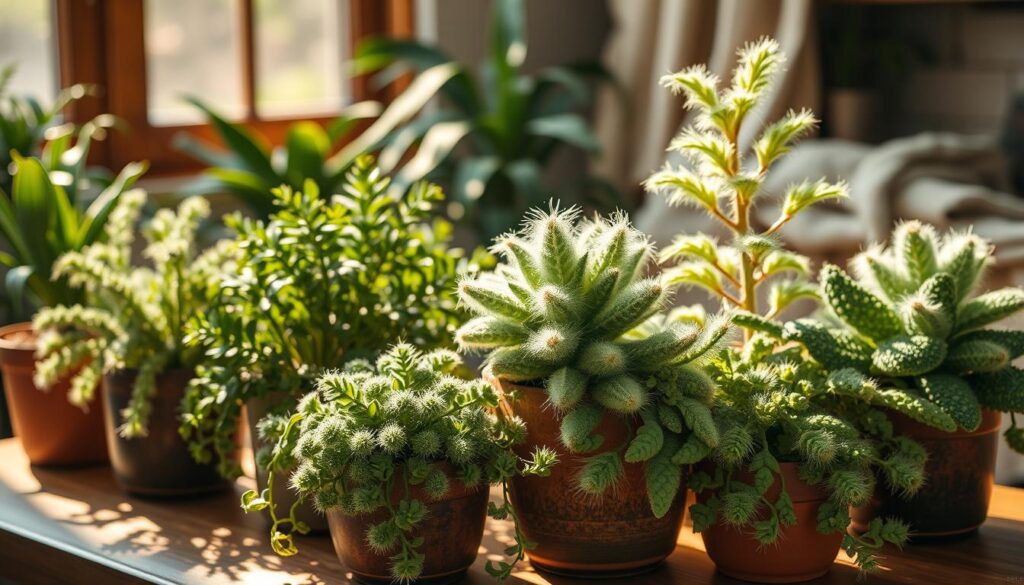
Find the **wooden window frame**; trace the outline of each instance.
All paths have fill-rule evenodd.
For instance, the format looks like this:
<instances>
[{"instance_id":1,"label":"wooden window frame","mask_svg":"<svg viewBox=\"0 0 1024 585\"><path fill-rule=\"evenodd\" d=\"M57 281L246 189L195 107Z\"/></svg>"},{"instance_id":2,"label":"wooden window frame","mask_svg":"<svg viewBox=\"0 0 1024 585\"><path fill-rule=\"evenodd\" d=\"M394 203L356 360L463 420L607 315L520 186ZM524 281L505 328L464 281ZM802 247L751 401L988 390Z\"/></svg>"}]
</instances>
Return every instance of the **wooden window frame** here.
<instances>
[{"instance_id":1,"label":"wooden window frame","mask_svg":"<svg viewBox=\"0 0 1024 585\"><path fill-rule=\"evenodd\" d=\"M127 124L126 131L112 131L106 140L93 146L94 161L117 170L131 161L148 160L151 166L150 176L185 174L201 170L201 164L172 147L174 135L185 131L202 139L216 141L215 133L206 125L152 126L148 115L143 8L144 0L54 0L59 60L59 76L62 88L77 83L93 84L101 88L100 94L69 105L66 115L70 121L83 121L104 112L112 113ZM241 121L270 145L282 144L289 126L298 120L312 120L326 126L335 116L302 116L291 118L260 119L255 112L255 61L253 0L240 0L243 95L247 113ZM354 44L369 35L413 36L413 0L349 0L349 37ZM392 93L373 90L365 77L352 78L353 100L387 99Z\"/></svg>"}]
</instances>

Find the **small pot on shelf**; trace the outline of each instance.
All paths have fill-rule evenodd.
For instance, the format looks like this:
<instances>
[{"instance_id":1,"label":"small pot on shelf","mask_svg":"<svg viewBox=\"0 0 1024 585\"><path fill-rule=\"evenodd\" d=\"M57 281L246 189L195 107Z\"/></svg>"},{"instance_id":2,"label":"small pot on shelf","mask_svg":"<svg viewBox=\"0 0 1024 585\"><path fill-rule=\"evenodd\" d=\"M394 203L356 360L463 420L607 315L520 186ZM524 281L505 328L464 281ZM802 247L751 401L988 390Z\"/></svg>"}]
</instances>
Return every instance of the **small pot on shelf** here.
<instances>
[{"instance_id":1,"label":"small pot on shelf","mask_svg":"<svg viewBox=\"0 0 1024 585\"><path fill-rule=\"evenodd\" d=\"M249 400L245 405L245 416L249 431L253 456L261 449L269 446L259 436L257 425L260 420L273 411L276 406L291 400L286 392L276 392L265 396ZM286 515L298 498L297 494L291 487L289 481L293 469L287 469L273 475L273 492L278 515ZM327 516L317 511L309 502L303 502L296 510L296 518L309 526L311 534L326 534L329 529ZM261 493L268 487L270 473L258 463L254 462L257 491ZM265 518L269 521L269 514L264 514Z\"/></svg>"},{"instance_id":2,"label":"small pot on shelf","mask_svg":"<svg viewBox=\"0 0 1024 585\"><path fill-rule=\"evenodd\" d=\"M766 547L760 544L747 528L739 528L719 522L700 532L707 552L719 572L732 578L758 583L794 583L812 580L826 574L838 555L843 537L842 533L822 534L817 531L818 508L829 498L822 486L810 485L799 478L797 464L782 462L780 466L785 485L792 500L797 522L794 526L781 526L781 535L777 544ZM771 501L777 498L782 487L777 480L764 496ZM736 480L753 483L753 475L744 470L733 474ZM697 496L700 503L706 502L715 493L711 490L706 490ZM713 464L701 464L709 468L713 471Z\"/></svg>"},{"instance_id":3,"label":"small pot on shelf","mask_svg":"<svg viewBox=\"0 0 1024 585\"><path fill-rule=\"evenodd\" d=\"M103 378L103 398L106 415L106 435L115 479L124 490L137 495L161 497L198 495L227 489L229 483L218 475L215 463L199 464L194 461L185 442L179 434L179 420L180 404L186 388L195 372L185 369L169 369L158 375L146 437L123 438L118 431L121 412L129 404L138 370L126 369L105 374Z\"/></svg>"},{"instance_id":4,"label":"small pot on shelf","mask_svg":"<svg viewBox=\"0 0 1024 585\"><path fill-rule=\"evenodd\" d=\"M649 508L643 465L625 463L625 475L616 488L599 497L581 496L576 488L576 475L584 458L565 451L560 442L560 416L546 403L548 394L541 388L514 385L490 379L503 395L514 389L520 396L510 406L514 413L525 421L528 430L526 442L518 447L519 455L527 458L536 446L545 445L558 452L559 462L547 477L514 477L511 481L511 499L518 515L523 534L538 546L527 553L533 567L555 574L576 577L611 578L638 574L654 569L674 551L685 510L685 490L681 489L669 511L661 518L656 518ZM594 432L606 437L604 443L612 450L625 440L627 428L615 415L608 413Z\"/></svg>"},{"instance_id":5,"label":"small pot on shelf","mask_svg":"<svg viewBox=\"0 0 1024 585\"><path fill-rule=\"evenodd\" d=\"M851 510L852 530L863 532L874 517L896 517L910 525L912 540L932 539L969 534L978 529L986 519L994 483L995 467L1002 413L983 409L981 425L974 431L946 432L926 426L898 413L889 414L896 434L908 436L921 444L929 454L925 469L926 479L924 486L912 497L904 498L879 487L868 505Z\"/></svg>"},{"instance_id":6,"label":"small pot on shelf","mask_svg":"<svg viewBox=\"0 0 1024 585\"><path fill-rule=\"evenodd\" d=\"M432 500L420 486L412 486L410 497L427 502L427 517L417 528L417 535L423 538L424 545L419 549L425 558L421 576L414 581L419 585L438 585L457 582L462 579L471 565L475 562L482 539L486 520L489 489L483 484L474 488L467 488L457 481L453 481L449 493L439 500ZM352 516L347 516L337 510L328 511L326 516L335 550L341 562L350 570L357 581L374 585L388 585L396 581L389 571L390 553L376 553L367 545L366 532L369 527L389 518L387 510L382 509L372 513ZM397 483L391 495L391 504L396 505L406 495ZM444 464L443 469L450 477L454 477L454 468L449 464Z\"/></svg>"},{"instance_id":7,"label":"small pot on shelf","mask_svg":"<svg viewBox=\"0 0 1024 585\"><path fill-rule=\"evenodd\" d=\"M107 445L104 436L104 422L103 409L96 404L85 410L68 402L69 377L62 379L46 390L38 389L33 380L36 369L36 336L29 322L10 325L0 328L0 368L13 430L32 464L43 466L76 466L103 465L108 462Z\"/></svg>"}]
</instances>

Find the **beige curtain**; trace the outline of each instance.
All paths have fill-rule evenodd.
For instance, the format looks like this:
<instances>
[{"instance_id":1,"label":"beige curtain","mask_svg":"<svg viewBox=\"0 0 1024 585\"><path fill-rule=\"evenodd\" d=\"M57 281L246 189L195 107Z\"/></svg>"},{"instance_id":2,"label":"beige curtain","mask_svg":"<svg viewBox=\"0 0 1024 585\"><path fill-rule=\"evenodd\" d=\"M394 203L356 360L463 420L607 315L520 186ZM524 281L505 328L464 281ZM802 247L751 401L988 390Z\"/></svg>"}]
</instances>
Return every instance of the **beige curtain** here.
<instances>
[{"instance_id":1,"label":"beige curtain","mask_svg":"<svg viewBox=\"0 0 1024 585\"><path fill-rule=\"evenodd\" d=\"M728 79L739 47L764 35L776 37L788 57L787 69L740 138L748 144L763 120L773 118L790 108L817 107L821 102L812 0L609 0L614 26L603 60L625 87L627 107L623 108L611 89L599 98L596 114L597 131L605 150L597 170L614 181L625 194L640 193L640 182L665 162L665 149L684 121L682 100L657 84L661 76L694 64L708 63L711 70L723 79ZM651 198L637 216L637 224L661 242L687 227L699 227L704 217L687 209L668 209L659 198Z\"/></svg>"}]
</instances>

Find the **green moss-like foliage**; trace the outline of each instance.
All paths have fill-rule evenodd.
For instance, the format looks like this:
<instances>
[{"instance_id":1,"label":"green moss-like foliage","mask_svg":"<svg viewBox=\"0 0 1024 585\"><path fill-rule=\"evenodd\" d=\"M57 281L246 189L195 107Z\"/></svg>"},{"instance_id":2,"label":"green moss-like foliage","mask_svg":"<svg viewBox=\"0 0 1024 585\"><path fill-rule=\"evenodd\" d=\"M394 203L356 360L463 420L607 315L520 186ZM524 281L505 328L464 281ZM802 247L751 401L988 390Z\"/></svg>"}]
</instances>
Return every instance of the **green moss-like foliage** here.
<instances>
[{"instance_id":1,"label":"green moss-like foliage","mask_svg":"<svg viewBox=\"0 0 1024 585\"><path fill-rule=\"evenodd\" d=\"M892 426L883 413L871 407L863 398L876 392L873 382L851 369L829 373L813 360L803 360L798 349L776 351L765 334L756 334L748 344L746 355L727 349L706 368L717 385L715 415L722 429L718 447L710 452L714 470L697 471L689 484L698 493L709 490L712 494L690 508L695 531L700 532L719 521L750 530L759 542L769 546L780 538L783 528L796 523L793 504L784 486L775 499L766 497L771 487L782 480L780 462L798 462L801 479L824 486L830 498L820 507L817 528L821 533L843 532L843 548L867 571L877 566L872 553L884 543L902 544L907 539L907 527L896 521L880 519L873 521L867 534L858 537L846 534L850 507L866 504L875 488L877 474L893 492L912 494L923 485L926 453L915 441L893 435Z\"/></svg>"},{"instance_id":2,"label":"green moss-like foliage","mask_svg":"<svg viewBox=\"0 0 1024 585\"><path fill-rule=\"evenodd\" d=\"M659 277L646 274L654 250L647 237L632 227L624 215L580 220L578 210L553 208L548 212L537 211L529 216L522 231L500 237L492 250L504 259L495 272L459 283L459 298L477 316L460 328L456 339L464 350L487 352L486 365L492 375L511 382L532 383L545 388L550 405L561 413L561 443L571 452L588 456L580 472L578 485L585 493L598 494L612 487L622 476L624 462L645 464L652 510L662 517L678 494L681 463L674 463L674 453L694 435L704 444L703 452L715 446L719 437L708 407L712 384L692 365L715 347L728 328L721 318L704 328L678 323L650 327L639 333L626 335L663 309L667 293ZM594 430L605 415L620 417L632 429L624 446L608 445ZM611 447L616 450L593 455L593 451Z\"/></svg>"},{"instance_id":3,"label":"green moss-like foliage","mask_svg":"<svg viewBox=\"0 0 1024 585\"><path fill-rule=\"evenodd\" d=\"M879 377L888 390L875 401L921 422L950 431L957 429L975 430L981 422L981 407L1013 413L1024 412L1024 374L1010 363L1024 352L1024 332L984 328L1024 309L1024 289L1008 288L976 295L978 285L991 258L991 245L974 234L951 232L940 238L932 227L912 220L895 228L890 246L868 249L853 260L857 281L835 266L825 265L820 274L822 300L838 319L838 327L801 322L786 330L784 338L802 342L814 357L829 367L850 367Z\"/></svg>"},{"instance_id":4,"label":"green moss-like foliage","mask_svg":"<svg viewBox=\"0 0 1024 585\"><path fill-rule=\"evenodd\" d=\"M207 286L217 273L224 249L217 246L200 255L193 239L197 226L210 212L205 199L185 199L176 212L163 208L142 230L147 243L143 255L151 265L133 268L131 258L135 226L146 198L142 190L124 193L105 225L105 241L62 256L54 266L56 276L66 277L72 286L83 287L88 305L60 306L41 309L34 321L34 329L42 333L39 349L41 359L36 372L36 383L43 388L80 368L71 379L69 398L73 404L84 406L91 402L102 374L118 369L133 368L139 370L128 406L121 413L119 432L126 437L145 436L156 388L155 377L168 368L194 368L200 354L185 347L185 324L191 315L205 311L208 306Z\"/></svg>"},{"instance_id":5,"label":"green moss-like foliage","mask_svg":"<svg viewBox=\"0 0 1024 585\"><path fill-rule=\"evenodd\" d=\"M554 452L539 447L528 461L514 455L512 446L525 440L524 422L513 416L497 416L498 397L492 386L481 380L467 381L450 375L462 363L456 354L442 349L425 354L408 344L397 344L381 355L373 366L360 359L341 371L325 374L317 380L317 390L301 400L294 414L265 422L264 428L277 428L272 470L295 464L290 483L302 500L311 498L317 510L338 510L347 515L360 515L387 508L387 519L368 528L365 541L376 553L390 556L392 575L396 581L408 582L420 576L424 560L416 530L426 521L429 502L443 498L457 481L468 488L499 483L507 495L507 481L515 474L547 475L556 462ZM250 490L241 497L246 511L269 509L273 522L270 541L276 553L287 556L297 553L292 534L309 531L294 515L295 507L282 514L276 508L271 480L262 495ZM527 543L519 530L515 511L506 497L500 505L490 504L490 515L514 520L516 542L506 550L513 562L488 563L488 571L500 579L509 576L514 562L523 559ZM427 498L415 497L398 486L420 486Z\"/></svg>"}]
</instances>

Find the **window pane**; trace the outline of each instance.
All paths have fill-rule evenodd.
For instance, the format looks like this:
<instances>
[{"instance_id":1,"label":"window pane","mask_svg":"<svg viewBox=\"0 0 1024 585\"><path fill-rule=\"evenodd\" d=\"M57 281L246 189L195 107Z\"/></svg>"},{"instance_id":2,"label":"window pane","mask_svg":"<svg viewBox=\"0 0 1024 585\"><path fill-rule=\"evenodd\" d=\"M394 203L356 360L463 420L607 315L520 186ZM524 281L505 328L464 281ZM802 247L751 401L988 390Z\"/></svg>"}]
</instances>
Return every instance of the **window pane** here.
<instances>
[{"instance_id":1,"label":"window pane","mask_svg":"<svg viewBox=\"0 0 1024 585\"><path fill-rule=\"evenodd\" d=\"M349 54L348 29L348 2L344 0L255 0L256 90L256 108L260 117L285 117L335 113L349 98L347 77L343 76L342 68Z\"/></svg>"},{"instance_id":2,"label":"window pane","mask_svg":"<svg viewBox=\"0 0 1024 585\"><path fill-rule=\"evenodd\" d=\"M18 67L7 90L10 95L30 95L37 98L46 106L53 102L58 82L56 69L51 8L51 3L43 0L0 0L0 68L13 63Z\"/></svg>"},{"instance_id":3,"label":"window pane","mask_svg":"<svg viewBox=\"0 0 1024 585\"><path fill-rule=\"evenodd\" d=\"M240 21L240 0L146 0L144 6L148 112L150 123L157 126L199 123L204 119L195 108L183 101L183 96L197 96L223 115L236 119L244 117L246 110L243 95L241 45L238 29Z\"/></svg>"}]
</instances>

